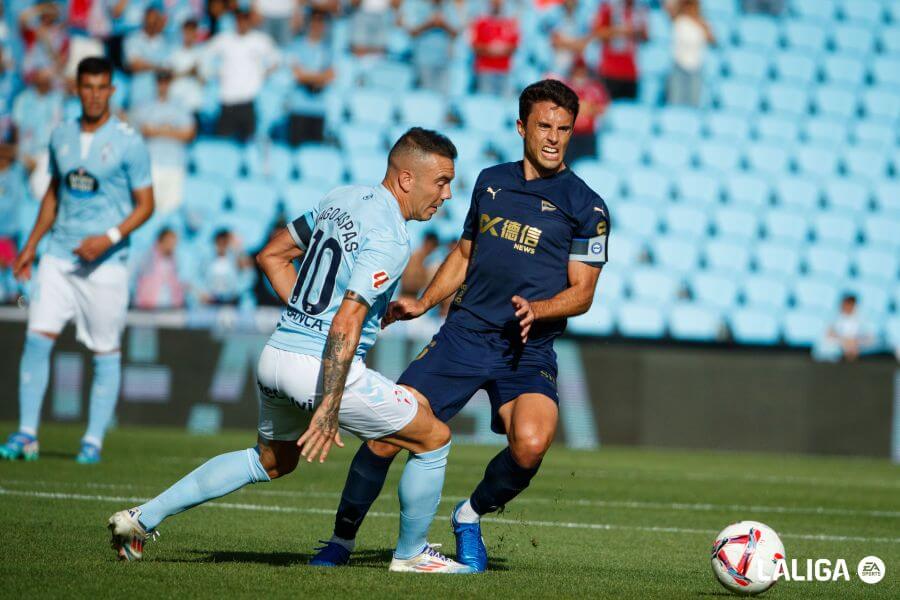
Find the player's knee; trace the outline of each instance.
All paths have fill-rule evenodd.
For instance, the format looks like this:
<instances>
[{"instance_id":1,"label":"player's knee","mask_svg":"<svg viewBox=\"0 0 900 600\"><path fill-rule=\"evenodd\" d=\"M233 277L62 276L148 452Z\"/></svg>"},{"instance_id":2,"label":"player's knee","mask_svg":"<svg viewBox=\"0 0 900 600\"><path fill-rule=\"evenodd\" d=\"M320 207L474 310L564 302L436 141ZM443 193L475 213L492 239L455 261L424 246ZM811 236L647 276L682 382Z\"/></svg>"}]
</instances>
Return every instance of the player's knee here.
<instances>
[{"instance_id":1,"label":"player's knee","mask_svg":"<svg viewBox=\"0 0 900 600\"><path fill-rule=\"evenodd\" d=\"M259 458L260 462L270 479L275 479L289 474L295 470L299 461L299 451L291 452L289 447L275 449L269 446L259 445Z\"/></svg>"},{"instance_id":2,"label":"player's knee","mask_svg":"<svg viewBox=\"0 0 900 600\"><path fill-rule=\"evenodd\" d=\"M510 440L510 450L516 463L525 468L533 468L538 466L552 443L552 436L548 436L539 432L530 432L523 435L520 435Z\"/></svg>"},{"instance_id":3,"label":"player's knee","mask_svg":"<svg viewBox=\"0 0 900 600\"><path fill-rule=\"evenodd\" d=\"M377 456L387 459L392 458L401 451L401 448L392 444L375 440L369 440L367 444L371 452Z\"/></svg>"},{"instance_id":4,"label":"player's knee","mask_svg":"<svg viewBox=\"0 0 900 600\"><path fill-rule=\"evenodd\" d=\"M429 432L423 441L424 451L431 451L436 450L445 446L451 441L451 433L449 428L445 423L433 418L433 423Z\"/></svg>"}]
</instances>

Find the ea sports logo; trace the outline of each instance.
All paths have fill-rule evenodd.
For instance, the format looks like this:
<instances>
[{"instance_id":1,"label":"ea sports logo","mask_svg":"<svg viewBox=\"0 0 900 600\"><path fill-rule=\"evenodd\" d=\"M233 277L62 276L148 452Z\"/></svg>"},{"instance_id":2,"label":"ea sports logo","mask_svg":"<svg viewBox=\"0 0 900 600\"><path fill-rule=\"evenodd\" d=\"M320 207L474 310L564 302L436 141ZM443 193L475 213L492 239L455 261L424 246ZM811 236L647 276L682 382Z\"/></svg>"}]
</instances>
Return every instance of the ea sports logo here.
<instances>
[{"instance_id":1,"label":"ea sports logo","mask_svg":"<svg viewBox=\"0 0 900 600\"><path fill-rule=\"evenodd\" d=\"M879 582L884 578L885 572L885 564L881 559L875 556L867 556L858 563L857 574L862 581L868 584L875 584Z\"/></svg>"}]
</instances>

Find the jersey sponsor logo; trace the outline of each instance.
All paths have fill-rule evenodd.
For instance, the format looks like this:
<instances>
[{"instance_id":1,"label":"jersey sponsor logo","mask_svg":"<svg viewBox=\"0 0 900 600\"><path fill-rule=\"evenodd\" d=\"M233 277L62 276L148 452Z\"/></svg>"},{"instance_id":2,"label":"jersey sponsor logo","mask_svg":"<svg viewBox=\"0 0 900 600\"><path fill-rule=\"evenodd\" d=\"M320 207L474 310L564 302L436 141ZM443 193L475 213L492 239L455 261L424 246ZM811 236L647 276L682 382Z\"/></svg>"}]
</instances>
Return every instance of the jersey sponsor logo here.
<instances>
[{"instance_id":1,"label":"jersey sponsor logo","mask_svg":"<svg viewBox=\"0 0 900 600\"><path fill-rule=\"evenodd\" d=\"M97 178L82 167L68 172L64 178L67 189L76 197L83 198L93 197L99 189L99 183Z\"/></svg>"},{"instance_id":2,"label":"jersey sponsor logo","mask_svg":"<svg viewBox=\"0 0 900 600\"><path fill-rule=\"evenodd\" d=\"M391 279L390 278L386 271L382 270L372 274L372 288L376 290L380 288Z\"/></svg>"},{"instance_id":3,"label":"jersey sponsor logo","mask_svg":"<svg viewBox=\"0 0 900 600\"><path fill-rule=\"evenodd\" d=\"M514 220L501 217L492 217L487 214L481 214L481 233L489 233L493 236L512 241L514 249L529 254L535 254L535 250L539 244L542 233L541 229ZM495 227L500 226L499 232Z\"/></svg>"},{"instance_id":4,"label":"jersey sponsor logo","mask_svg":"<svg viewBox=\"0 0 900 600\"><path fill-rule=\"evenodd\" d=\"M328 324L325 320L316 318L306 314L292 307L288 307L283 316L293 323L301 327L323 333L327 333L328 329Z\"/></svg>"},{"instance_id":5,"label":"jersey sponsor logo","mask_svg":"<svg viewBox=\"0 0 900 600\"><path fill-rule=\"evenodd\" d=\"M554 211L558 208L547 200L542 200L541 203L541 211L544 212Z\"/></svg>"},{"instance_id":6,"label":"jersey sponsor logo","mask_svg":"<svg viewBox=\"0 0 900 600\"><path fill-rule=\"evenodd\" d=\"M487 186L486 191L492 195L492 199L496 199L496 195L503 189L501 188L497 188L499 189L495 190L494 191L492 187L488 187Z\"/></svg>"}]
</instances>

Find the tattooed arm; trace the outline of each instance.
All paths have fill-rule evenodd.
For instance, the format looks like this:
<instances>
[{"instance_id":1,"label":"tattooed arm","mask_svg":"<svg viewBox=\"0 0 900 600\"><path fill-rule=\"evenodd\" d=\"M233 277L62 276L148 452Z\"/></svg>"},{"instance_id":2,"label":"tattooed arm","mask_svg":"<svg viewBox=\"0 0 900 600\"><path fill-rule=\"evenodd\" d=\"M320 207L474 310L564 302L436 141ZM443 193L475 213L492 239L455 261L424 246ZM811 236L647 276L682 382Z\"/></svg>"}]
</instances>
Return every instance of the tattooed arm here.
<instances>
[{"instance_id":1,"label":"tattooed arm","mask_svg":"<svg viewBox=\"0 0 900 600\"><path fill-rule=\"evenodd\" d=\"M348 373L355 355L364 321L369 310L366 300L354 292L348 290L331 324L322 360L322 399L314 414L307 430L296 443L301 450L301 455L311 462L319 455L319 462L324 462L332 443L342 446L338 437L340 405Z\"/></svg>"}]
</instances>

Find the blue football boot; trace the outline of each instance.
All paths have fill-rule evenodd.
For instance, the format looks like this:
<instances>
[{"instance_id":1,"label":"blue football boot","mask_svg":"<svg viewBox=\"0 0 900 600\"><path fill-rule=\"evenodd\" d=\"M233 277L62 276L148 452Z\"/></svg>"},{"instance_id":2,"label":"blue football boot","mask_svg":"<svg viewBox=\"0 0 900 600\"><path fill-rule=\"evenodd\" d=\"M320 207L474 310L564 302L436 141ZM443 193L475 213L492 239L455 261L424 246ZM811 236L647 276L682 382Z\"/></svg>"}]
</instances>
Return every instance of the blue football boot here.
<instances>
[{"instance_id":1,"label":"blue football boot","mask_svg":"<svg viewBox=\"0 0 900 600\"><path fill-rule=\"evenodd\" d=\"M88 442L82 442L79 453L76 457L76 462L80 464L95 464L100 462L101 458L101 451L99 447Z\"/></svg>"},{"instance_id":2,"label":"blue football boot","mask_svg":"<svg viewBox=\"0 0 900 600\"><path fill-rule=\"evenodd\" d=\"M457 561L473 568L474 572L483 572L487 567L488 557L483 538L481 534L480 523L459 523L456 518L458 510L466 501L461 501L456 506L451 514L451 521L452 529L456 539L456 547Z\"/></svg>"},{"instance_id":3,"label":"blue football boot","mask_svg":"<svg viewBox=\"0 0 900 600\"><path fill-rule=\"evenodd\" d=\"M18 432L10 435L6 443L0 447L0 458L8 460L14 460L21 459L25 461L33 461L38 459L39 453L39 445L36 437L22 432Z\"/></svg>"},{"instance_id":4,"label":"blue football boot","mask_svg":"<svg viewBox=\"0 0 900 600\"><path fill-rule=\"evenodd\" d=\"M342 566L348 564L351 552L342 545L331 541L318 540L323 546L316 549L316 555L309 561L309 565L314 566L329 567Z\"/></svg>"}]
</instances>

